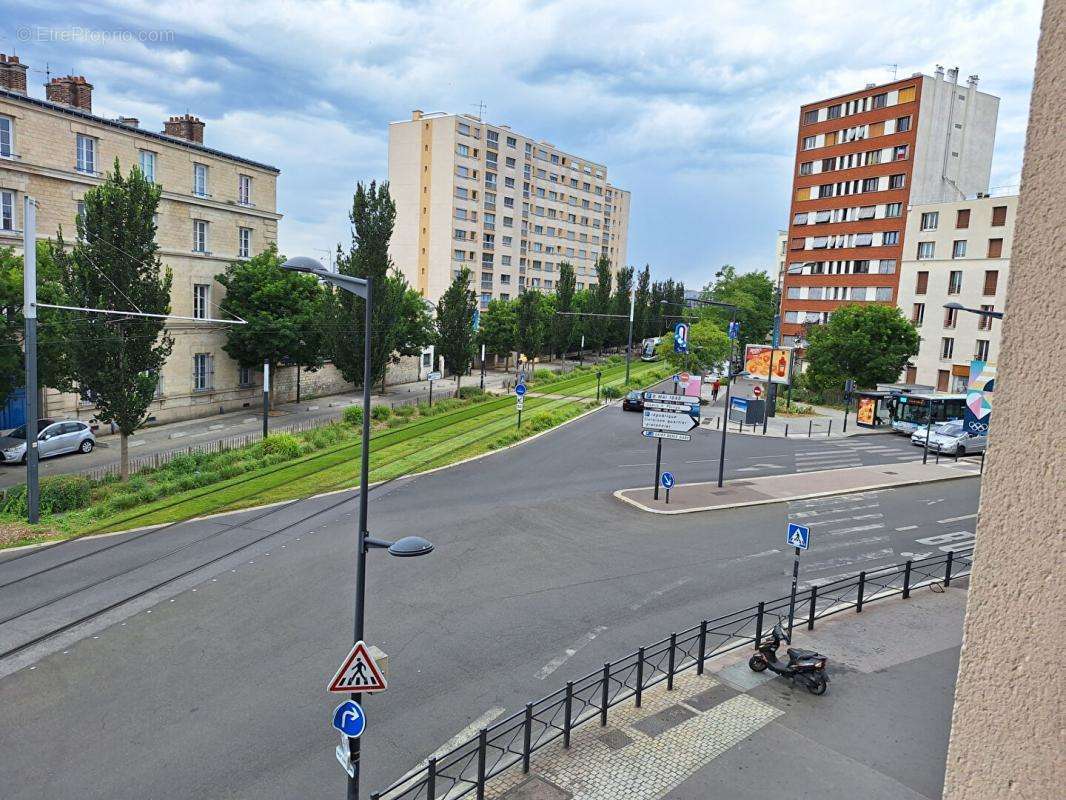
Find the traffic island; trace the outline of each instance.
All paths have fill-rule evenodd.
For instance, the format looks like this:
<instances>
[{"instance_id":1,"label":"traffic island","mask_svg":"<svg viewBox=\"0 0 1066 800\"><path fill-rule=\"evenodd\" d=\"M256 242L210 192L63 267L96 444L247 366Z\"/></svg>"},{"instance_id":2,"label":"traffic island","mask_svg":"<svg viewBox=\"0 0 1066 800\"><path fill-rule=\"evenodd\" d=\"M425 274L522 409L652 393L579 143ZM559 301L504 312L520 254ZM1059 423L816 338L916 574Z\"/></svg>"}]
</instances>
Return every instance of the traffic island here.
<instances>
[{"instance_id":1,"label":"traffic island","mask_svg":"<svg viewBox=\"0 0 1066 800\"><path fill-rule=\"evenodd\" d=\"M657 501L652 487L639 487L613 492L616 498L643 511L658 514L681 514L783 502L970 477L979 473L979 466L965 462L945 464L923 464L916 462L817 471L726 481L720 489L715 482L708 482L673 485L666 503L666 492L660 491Z\"/></svg>"}]
</instances>

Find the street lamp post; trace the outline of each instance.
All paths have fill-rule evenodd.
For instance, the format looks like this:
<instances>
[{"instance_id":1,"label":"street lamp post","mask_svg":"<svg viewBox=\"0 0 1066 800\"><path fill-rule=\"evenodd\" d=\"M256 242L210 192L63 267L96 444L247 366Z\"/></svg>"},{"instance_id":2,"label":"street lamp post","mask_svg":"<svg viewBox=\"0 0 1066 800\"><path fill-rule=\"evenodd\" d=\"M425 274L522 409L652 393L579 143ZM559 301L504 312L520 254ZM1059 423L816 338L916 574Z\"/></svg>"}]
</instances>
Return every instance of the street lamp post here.
<instances>
[{"instance_id":1,"label":"street lamp post","mask_svg":"<svg viewBox=\"0 0 1066 800\"><path fill-rule=\"evenodd\" d=\"M311 274L365 300L361 465L356 564L356 588L354 608L354 643L364 640L366 569L366 558L370 548L387 548L391 555L403 557L423 555L434 549L430 543L419 537L407 537L392 543L370 537L368 530L368 491L371 402L371 333L373 302L373 289L371 280L330 272L314 259L303 257L293 257L280 266L284 269ZM354 772L349 776L347 787L347 800L359 800L360 754L360 738L349 738L350 762ZM361 692L352 692L351 699L358 703L361 698Z\"/></svg>"},{"instance_id":2,"label":"street lamp post","mask_svg":"<svg viewBox=\"0 0 1066 800\"><path fill-rule=\"evenodd\" d=\"M628 386L630 378L630 366L633 338L635 299L635 290L630 290L630 302L628 326L628 339L626 357L626 374L625 378L626 386Z\"/></svg>"}]
</instances>

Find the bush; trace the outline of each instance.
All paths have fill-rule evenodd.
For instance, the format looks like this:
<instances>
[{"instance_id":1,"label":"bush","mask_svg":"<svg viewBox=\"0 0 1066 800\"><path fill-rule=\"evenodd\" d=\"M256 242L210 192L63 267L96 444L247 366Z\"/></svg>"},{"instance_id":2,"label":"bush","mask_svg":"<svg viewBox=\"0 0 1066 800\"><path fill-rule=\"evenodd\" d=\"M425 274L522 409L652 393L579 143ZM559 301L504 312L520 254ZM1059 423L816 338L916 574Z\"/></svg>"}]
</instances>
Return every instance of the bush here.
<instances>
[{"instance_id":1,"label":"bush","mask_svg":"<svg viewBox=\"0 0 1066 800\"><path fill-rule=\"evenodd\" d=\"M459 394L459 398L464 400L475 401L481 400L488 396L488 393L483 390L479 387L473 386L460 387Z\"/></svg>"},{"instance_id":2,"label":"bush","mask_svg":"<svg viewBox=\"0 0 1066 800\"><path fill-rule=\"evenodd\" d=\"M67 512L88 506L91 500L93 484L89 477L74 475L61 475L40 480L40 510L44 513L51 514ZM26 486L24 484L8 490L0 504L0 512L11 513L23 517L27 512Z\"/></svg>"},{"instance_id":3,"label":"bush","mask_svg":"<svg viewBox=\"0 0 1066 800\"><path fill-rule=\"evenodd\" d=\"M552 370L545 368L538 369L535 369L532 374L532 382L550 382L557 379L557 374Z\"/></svg>"},{"instance_id":4,"label":"bush","mask_svg":"<svg viewBox=\"0 0 1066 800\"><path fill-rule=\"evenodd\" d=\"M353 426L358 426L362 424L363 411L360 406L353 405L345 408L342 414L343 423Z\"/></svg>"},{"instance_id":5,"label":"bush","mask_svg":"<svg viewBox=\"0 0 1066 800\"><path fill-rule=\"evenodd\" d=\"M373 420L377 420L379 421L388 419L391 416L392 410L389 406L381 405L372 407L371 416Z\"/></svg>"},{"instance_id":6,"label":"bush","mask_svg":"<svg viewBox=\"0 0 1066 800\"><path fill-rule=\"evenodd\" d=\"M616 399L622 396L623 391L619 386L610 385L603 388L602 393L603 397L607 399Z\"/></svg>"},{"instance_id":7,"label":"bush","mask_svg":"<svg viewBox=\"0 0 1066 800\"><path fill-rule=\"evenodd\" d=\"M406 419L408 419L414 415L417 409L414 405L403 405L393 409L394 416L400 417Z\"/></svg>"},{"instance_id":8,"label":"bush","mask_svg":"<svg viewBox=\"0 0 1066 800\"><path fill-rule=\"evenodd\" d=\"M296 458L300 453L300 441L290 434L276 434L262 441L261 446L261 452L267 456L272 456L279 455L289 459ZM213 466L219 466L217 463Z\"/></svg>"}]
</instances>

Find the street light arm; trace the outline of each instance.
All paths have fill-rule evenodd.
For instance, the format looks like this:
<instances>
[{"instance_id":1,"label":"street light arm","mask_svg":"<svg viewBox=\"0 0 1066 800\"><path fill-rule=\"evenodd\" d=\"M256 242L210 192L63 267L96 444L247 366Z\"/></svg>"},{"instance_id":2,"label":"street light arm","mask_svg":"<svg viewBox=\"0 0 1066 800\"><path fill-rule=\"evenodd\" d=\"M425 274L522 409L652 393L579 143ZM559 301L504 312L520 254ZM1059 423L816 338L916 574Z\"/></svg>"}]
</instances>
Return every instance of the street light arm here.
<instances>
[{"instance_id":1,"label":"street light arm","mask_svg":"<svg viewBox=\"0 0 1066 800\"><path fill-rule=\"evenodd\" d=\"M996 319L1003 319L1003 311L994 311L982 309L978 309L966 307L959 303L955 302L951 302L943 304L943 308L958 311L964 311L985 317Z\"/></svg>"},{"instance_id":2,"label":"street light arm","mask_svg":"<svg viewBox=\"0 0 1066 800\"><path fill-rule=\"evenodd\" d=\"M368 283L366 279L354 277L332 272L326 269L317 260L306 257L299 256L288 260L280 265L282 269L314 275L324 281L365 299L367 298L367 289Z\"/></svg>"}]
</instances>

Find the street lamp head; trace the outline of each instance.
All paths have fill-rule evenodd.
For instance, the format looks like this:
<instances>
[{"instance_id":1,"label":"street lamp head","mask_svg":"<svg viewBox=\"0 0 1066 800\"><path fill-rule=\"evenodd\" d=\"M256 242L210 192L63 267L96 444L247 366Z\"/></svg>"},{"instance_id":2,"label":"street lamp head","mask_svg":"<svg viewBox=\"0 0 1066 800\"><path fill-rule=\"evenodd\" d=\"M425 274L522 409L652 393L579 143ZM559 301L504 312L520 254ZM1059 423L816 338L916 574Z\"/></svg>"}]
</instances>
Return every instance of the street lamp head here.
<instances>
[{"instance_id":1,"label":"street lamp head","mask_svg":"<svg viewBox=\"0 0 1066 800\"><path fill-rule=\"evenodd\" d=\"M965 307L961 304L957 302L950 302L943 305L945 309L961 310L965 310Z\"/></svg>"},{"instance_id":2,"label":"street lamp head","mask_svg":"<svg viewBox=\"0 0 1066 800\"><path fill-rule=\"evenodd\" d=\"M285 261L280 267L288 270L316 274L320 272L328 272L320 262L313 258L302 256L296 256Z\"/></svg>"},{"instance_id":3,"label":"street lamp head","mask_svg":"<svg viewBox=\"0 0 1066 800\"><path fill-rule=\"evenodd\" d=\"M434 550L434 545L426 539L416 536L408 536L400 539L393 543L387 548L390 555L398 557L415 557L428 554Z\"/></svg>"}]
</instances>

